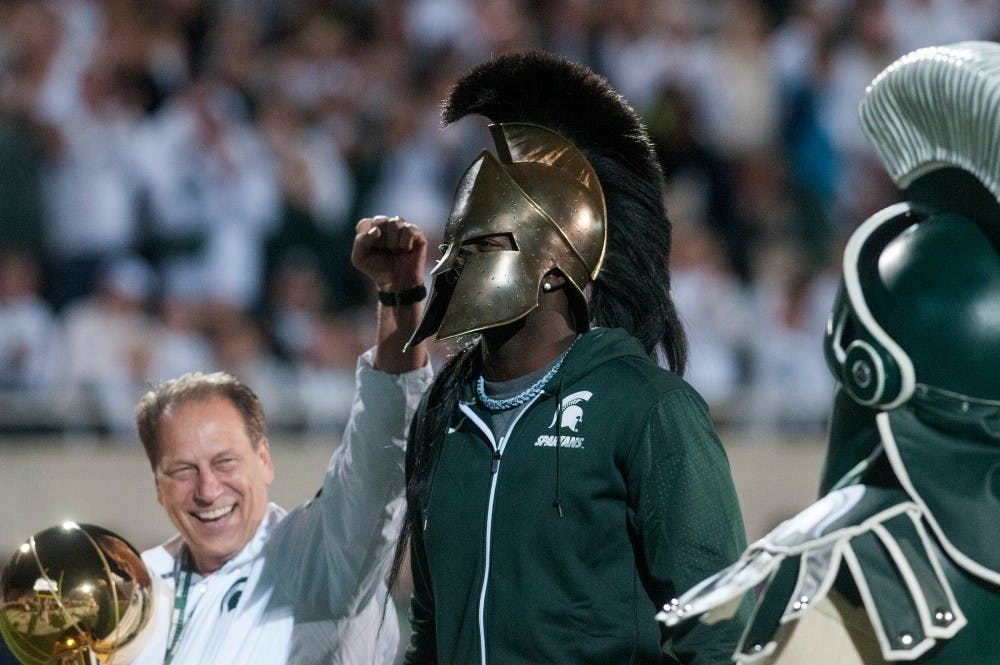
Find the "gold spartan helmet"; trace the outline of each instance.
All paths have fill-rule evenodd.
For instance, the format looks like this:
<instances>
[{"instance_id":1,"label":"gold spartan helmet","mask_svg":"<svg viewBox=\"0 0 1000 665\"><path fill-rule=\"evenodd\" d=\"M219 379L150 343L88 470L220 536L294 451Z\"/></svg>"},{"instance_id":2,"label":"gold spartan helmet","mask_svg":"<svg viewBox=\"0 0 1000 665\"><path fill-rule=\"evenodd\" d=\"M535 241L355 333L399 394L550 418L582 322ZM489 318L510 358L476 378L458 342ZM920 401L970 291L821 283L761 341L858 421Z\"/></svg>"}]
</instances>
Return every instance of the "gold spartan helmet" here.
<instances>
[{"instance_id":1,"label":"gold spartan helmet","mask_svg":"<svg viewBox=\"0 0 1000 665\"><path fill-rule=\"evenodd\" d=\"M537 307L542 277L556 268L568 279L567 287L578 328L581 332L589 326L589 312L583 289L597 276L604 258L607 239L606 210L602 188L590 163L572 143L550 129L527 123L490 124L498 157L484 150L462 176L445 230L446 251L431 273L433 279L430 302L409 346L435 334L438 341L515 322ZM505 235L511 239L512 250L483 253L464 253L462 245L482 236Z\"/></svg>"}]
</instances>

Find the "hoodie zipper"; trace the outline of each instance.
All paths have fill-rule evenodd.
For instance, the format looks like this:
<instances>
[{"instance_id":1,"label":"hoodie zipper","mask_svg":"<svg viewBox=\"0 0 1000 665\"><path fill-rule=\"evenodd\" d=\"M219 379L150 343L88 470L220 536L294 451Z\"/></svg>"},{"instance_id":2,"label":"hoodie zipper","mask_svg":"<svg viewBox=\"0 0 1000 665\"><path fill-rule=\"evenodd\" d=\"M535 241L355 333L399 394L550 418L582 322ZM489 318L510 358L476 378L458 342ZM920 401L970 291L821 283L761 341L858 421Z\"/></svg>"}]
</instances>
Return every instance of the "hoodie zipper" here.
<instances>
[{"instance_id":1,"label":"hoodie zipper","mask_svg":"<svg viewBox=\"0 0 1000 665\"><path fill-rule=\"evenodd\" d=\"M545 394L543 390L531 399L522 407L498 442L496 440L491 429L473 409L466 403L460 403L459 408L482 432L486 437L491 448L492 457L490 471L491 480L490 485L485 532L485 557L483 577L478 608L478 619L481 665L487 665L485 634L485 600L490 574L491 558L493 513L495 494L503 452L513 429L522 417L541 396Z\"/></svg>"}]
</instances>

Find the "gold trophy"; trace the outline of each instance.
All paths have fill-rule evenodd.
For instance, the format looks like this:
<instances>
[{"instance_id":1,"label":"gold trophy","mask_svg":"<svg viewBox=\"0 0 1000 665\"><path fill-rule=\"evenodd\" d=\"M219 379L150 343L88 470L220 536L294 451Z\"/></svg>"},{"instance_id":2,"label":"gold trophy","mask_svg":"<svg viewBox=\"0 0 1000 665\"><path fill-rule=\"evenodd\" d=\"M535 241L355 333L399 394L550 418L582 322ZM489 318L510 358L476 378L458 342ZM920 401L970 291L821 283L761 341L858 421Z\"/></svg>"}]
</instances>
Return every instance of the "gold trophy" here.
<instances>
[{"instance_id":1,"label":"gold trophy","mask_svg":"<svg viewBox=\"0 0 1000 665\"><path fill-rule=\"evenodd\" d=\"M137 655L148 636L154 596L151 578L137 551L124 538L98 526L68 523L41 531L19 546L4 568L0 581L0 632L14 656L24 665L126 665Z\"/></svg>"}]
</instances>

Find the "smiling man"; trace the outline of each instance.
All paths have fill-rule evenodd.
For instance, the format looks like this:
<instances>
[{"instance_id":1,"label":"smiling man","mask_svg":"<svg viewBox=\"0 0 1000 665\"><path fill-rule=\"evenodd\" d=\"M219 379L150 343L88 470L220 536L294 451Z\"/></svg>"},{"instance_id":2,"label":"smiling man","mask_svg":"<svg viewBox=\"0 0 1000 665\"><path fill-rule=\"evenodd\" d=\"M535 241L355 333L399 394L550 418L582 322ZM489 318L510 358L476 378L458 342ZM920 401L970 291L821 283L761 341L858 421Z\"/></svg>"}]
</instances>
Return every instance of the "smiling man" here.
<instances>
[{"instance_id":1,"label":"smiling man","mask_svg":"<svg viewBox=\"0 0 1000 665\"><path fill-rule=\"evenodd\" d=\"M218 373L213 375L191 374L176 380L165 392L181 402L161 416L159 462L155 468L157 497L186 542L192 571L206 576L216 571L236 555L251 538L267 512L267 488L273 480L273 469L263 428L263 416L259 403L248 388L227 374Z\"/></svg>"},{"instance_id":2,"label":"smiling man","mask_svg":"<svg viewBox=\"0 0 1000 665\"><path fill-rule=\"evenodd\" d=\"M135 665L237 665L389 664L395 657L399 634L394 611L386 611L383 576L394 545L403 509L403 452L409 420L430 377L425 349L402 350L420 318L426 245L422 232L397 218L376 217L359 222L352 259L356 267L374 280L380 290L377 346L358 360L356 393L351 417L316 498L288 513L267 499L274 474L262 405L250 387L225 372L187 374L162 384L142 397L136 412L139 434L153 469L157 498L179 533L167 542L142 554L158 583L153 635Z\"/></svg>"}]
</instances>

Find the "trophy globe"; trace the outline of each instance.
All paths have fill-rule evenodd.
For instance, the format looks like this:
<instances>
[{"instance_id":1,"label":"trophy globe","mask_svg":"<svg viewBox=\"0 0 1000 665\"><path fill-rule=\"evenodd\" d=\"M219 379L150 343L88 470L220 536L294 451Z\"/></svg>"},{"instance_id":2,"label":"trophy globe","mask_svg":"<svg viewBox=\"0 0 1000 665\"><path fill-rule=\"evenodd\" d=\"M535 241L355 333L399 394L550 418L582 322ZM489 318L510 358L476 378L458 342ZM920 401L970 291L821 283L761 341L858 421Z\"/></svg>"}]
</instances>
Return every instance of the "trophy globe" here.
<instances>
[{"instance_id":1,"label":"trophy globe","mask_svg":"<svg viewBox=\"0 0 1000 665\"><path fill-rule=\"evenodd\" d=\"M125 539L99 526L68 523L41 531L19 546L6 564L0 577L0 629L9 649L23 665L126 665L136 657L149 637L154 595L151 577L138 552Z\"/></svg>"}]
</instances>

